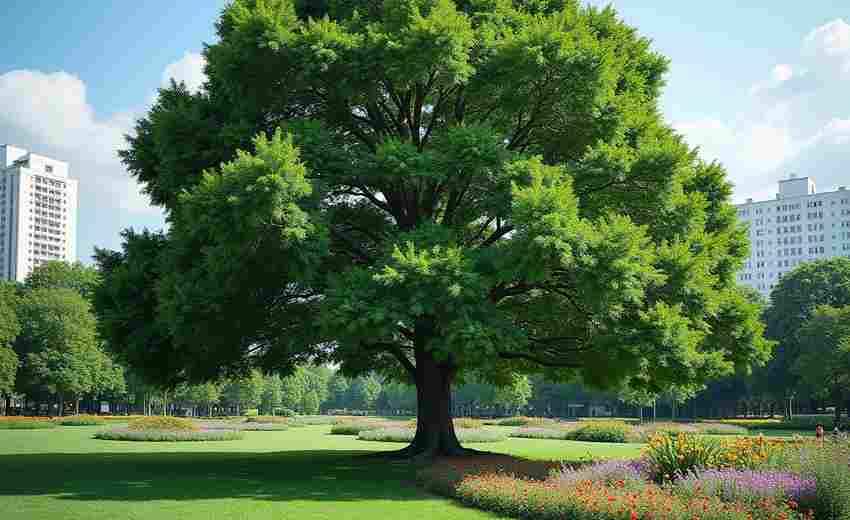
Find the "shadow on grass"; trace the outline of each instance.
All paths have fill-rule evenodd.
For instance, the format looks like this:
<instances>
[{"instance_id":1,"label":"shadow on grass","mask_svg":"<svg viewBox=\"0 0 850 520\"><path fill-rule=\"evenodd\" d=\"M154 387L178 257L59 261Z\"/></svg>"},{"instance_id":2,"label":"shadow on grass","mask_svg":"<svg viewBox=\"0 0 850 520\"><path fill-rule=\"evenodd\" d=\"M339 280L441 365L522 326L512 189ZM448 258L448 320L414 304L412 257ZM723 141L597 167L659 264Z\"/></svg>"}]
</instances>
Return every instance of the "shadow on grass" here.
<instances>
[{"instance_id":1,"label":"shadow on grass","mask_svg":"<svg viewBox=\"0 0 850 520\"><path fill-rule=\"evenodd\" d=\"M321 451L317 450L264 453L231 453L223 452L171 453L24 454L0 456L0 496L24 496L57 495L59 499L104 501L191 500L222 498L238 498L264 500L354 501L359 500L410 500L439 499L414 486L415 467L409 462L397 462L363 456L362 452Z\"/></svg>"}]
</instances>

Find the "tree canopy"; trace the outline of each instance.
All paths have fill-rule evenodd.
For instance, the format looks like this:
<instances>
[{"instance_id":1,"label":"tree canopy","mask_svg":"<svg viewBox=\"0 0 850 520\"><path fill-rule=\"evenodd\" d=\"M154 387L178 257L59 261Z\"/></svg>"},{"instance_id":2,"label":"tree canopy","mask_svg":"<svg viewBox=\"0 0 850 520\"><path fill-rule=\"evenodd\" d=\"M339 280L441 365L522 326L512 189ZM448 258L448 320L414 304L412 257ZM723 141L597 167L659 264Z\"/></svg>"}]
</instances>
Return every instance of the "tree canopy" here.
<instances>
[{"instance_id":1,"label":"tree canopy","mask_svg":"<svg viewBox=\"0 0 850 520\"><path fill-rule=\"evenodd\" d=\"M610 8L600 10L569 0L348 0L344 1L236 0L225 8L216 26L218 41L205 47L207 83L198 94L172 84L138 123L121 158L152 199L168 212L168 234L126 233L124 251L97 256L106 283L97 298L103 333L124 356L161 380L205 380L258 368L289 372L300 362L334 362L349 376L376 370L416 384L419 416L416 439L405 454L460 453L450 418L450 387L472 377L507 385L519 374L541 372L558 381L576 377L602 388L624 384L658 393L675 384L694 384L765 360L769 354L755 305L735 289L734 274L748 252L746 231L737 224L723 167L703 162L660 118L657 104L668 62Z\"/></svg>"},{"instance_id":2,"label":"tree canopy","mask_svg":"<svg viewBox=\"0 0 850 520\"><path fill-rule=\"evenodd\" d=\"M850 305L842 307L834 307L823 305L817 307L801 329L798 338L801 347L801 352L793 367L796 374L808 383L816 397L823 398L835 406L835 424L840 424L840 411L850 398Z\"/></svg>"}]
</instances>

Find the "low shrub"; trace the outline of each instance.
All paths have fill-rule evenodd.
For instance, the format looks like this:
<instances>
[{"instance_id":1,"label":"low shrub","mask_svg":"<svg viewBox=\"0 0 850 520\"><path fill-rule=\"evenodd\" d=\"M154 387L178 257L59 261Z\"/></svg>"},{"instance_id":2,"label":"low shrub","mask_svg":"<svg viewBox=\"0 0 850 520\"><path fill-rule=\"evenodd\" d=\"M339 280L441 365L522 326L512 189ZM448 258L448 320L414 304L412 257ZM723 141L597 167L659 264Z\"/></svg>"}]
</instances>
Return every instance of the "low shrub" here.
<instances>
[{"instance_id":1,"label":"low shrub","mask_svg":"<svg viewBox=\"0 0 850 520\"><path fill-rule=\"evenodd\" d=\"M552 419L541 417L536 417L518 416L516 417L512 417L499 420L494 423L499 426L530 427L545 427L550 426L556 423L556 421Z\"/></svg>"},{"instance_id":2,"label":"low shrub","mask_svg":"<svg viewBox=\"0 0 850 520\"><path fill-rule=\"evenodd\" d=\"M469 418L461 417L463 418L453 418L452 420L453 424L456 429L479 429L484 425L483 421L477 419Z\"/></svg>"},{"instance_id":3,"label":"low shrub","mask_svg":"<svg viewBox=\"0 0 850 520\"><path fill-rule=\"evenodd\" d=\"M199 430L198 425L190 420L182 418L167 416L150 416L134 420L129 423L127 429L131 431L153 431L190 432Z\"/></svg>"},{"instance_id":4,"label":"low shrub","mask_svg":"<svg viewBox=\"0 0 850 520\"><path fill-rule=\"evenodd\" d=\"M154 442L229 441L242 439L244 435L241 431L227 430L181 431L177 430L147 430L113 429L95 433L94 438L102 440L127 441Z\"/></svg>"},{"instance_id":5,"label":"low shrub","mask_svg":"<svg viewBox=\"0 0 850 520\"><path fill-rule=\"evenodd\" d=\"M255 416L253 417L247 417L245 420L246 423L261 423L265 424L274 423L289 423L290 419L286 417L276 416Z\"/></svg>"},{"instance_id":6,"label":"low shrub","mask_svg":"<svg viewBox=\"0 0 850 520\"><path fill-rule=\"evenodd\" d=\"M359 432L358 439L368 441L395 442L411 442L414 438L416 432L415 428L391 427L372 430L367 430ZM456 435L460 443L477 443L498 442L506 439L506 435L498 431L481 429L477 430L465 429L456 431Z\"/></svg>"},{"instance_id":7,"label":"low shrub","mask_svg":"<svg viewBox=\"0 0 850 520\"><path fill-rule=\"evenodd\" d=\"M406 423L395 423L382 421L356 420L349 420L337 423L332 426L330 433L336 435L359 435L362 431L375 430L384 428L401 427L406 427Z\"/></svg>"},{"instance_id":8,"label":"low shrub","mask_svg":"<svg viewBox=\"0 0 850 520\"><path fill-rule=\"evenodd\" d=\"M552 481L542 482L517 478L510 475L495 473L464 478L455 488L455 496L468 505L507 516L537 520L635 520L641 519L664 520L758 520L793 519L802 518L802 514L780 501L765 498L759 502L758 507L747 508L742 504L725 502L717 497L683 498L653 484L643 484L636 488L620 483L609 486L593 481L582 481L574 485L561 486Z\"/></svg>"},{"instance_id":9,"label":"low shrub","mask_svg":"<svg viewBox=\"0 0 850 520\"><path fill-rule=\"evenodd\" d=\"M522 427L524 428L519 428L509 434L510 437L538 439L551 439L564 440L568 438L570 431L566 429L547 427Z\"/></svg>"},{"instance_id":10,"label":"low shrub","mask_svg":"<svg viewBox=\"0 0 850 520\"><path fill-rule=\"evenodd\" d=\"M242 415L246 417L255 417L259 416L259 410L255 408L253 409L246 409L244 410Z\"/></svg>"},{"instance_id":11,"label":"low shrub","mask_svg":"<svg viewBox=\"0 0 850 520\"><path fill-rule=\"evenodd\" d=\"M795 452L796 457L786 459L784 463L806 478L813 479L815 483L817 494L814 504L816 518L828 520L850 520L850 465L850 441L845 437L819 442L799 443L787 449Z\"/></svg>"},{"instance_id":12,"label":"low shrub","mask_svg":"<svg viewBox=\"0 0 850 520\"><path fill-rule=\"evenodd\" d=\"M291 424L294 426L303 426L326 425L330 425L335 424L340 421L339 417L329 416L298 416L291 419Z\"/></svg>"},{"instance_id":13,"label":"low shrub","mask_svg":"<svg viewBox=\"0 0 850 520\"><path fill-rule=\"evenodd\" d=\"M276 409L277 415L285 417L293 417L297 416L295 411L288 408L286 408Z\"/></svg>"},{"instance_id":14,"label":"low shrub","mask_svg":"<svg viewBox=\"0 0 850 520\"><path fill-rule=\"evenodd\" d=\"M63 426L94 426L106 424L106 421L98 416L92 415L74 415L76 416L60 417L54 421Z\"/></svg>"},{"instance_id":15,"label":"low shrub","mask_svg":"<svg viewBox=\"0 0 850 520\"><path fill-rule=\"evenodd\" d=\"M649 474L647 464L640 460L608 460L601 462L583 465L563 465L561 469L552 473L550 480L560 487L577 484L584 481L591 481L605 483L606 485L623 484L645 484Z\"/></svg>"},{"instance_id":16,"label":"low shrub","mask_svg":"<svg viewBox=\"0 0 850 520\"><path fill-rule=\"evenodd\" d=\"M45 420L23 418L17 419L11 420L6 420L0 421L0 430L25 430L48 429L55 427L56 425L53 421Z\"/></svg>"},{"instance_id":17,"label":"low shrub","mask_svg":"<svg viewBox=\"0 0 850 520\"><path fill-rule=\"evenodd\" d=\"M593 421L569 432L567 439L572 440L590 442L624 443L628 442L632 427L623 422L613 421Z\"/></svg>"},{"instance_id":18,"label":"low shrub","mask_svg":"<svg viewBox=\"0 0 850 520\"><path fill-rule=\"evenodd\" d=\"M676 478L685 477L701 469L715 467L720 460L722 449L721 444L715 440L691 434L680 433L674 436L660 434L650 439L644 457L648 464L648 470L652 479L658 482L665 482Z\"/></svg>"},{"instance_id":19,"label":"low shrub","mask_svg":"<svg viewBox=\"0 0 850 520\"><path fill-rule=\"evenodd\" d=\"M762 471L731 469L709 469L702 470L675 481L674 488L676 493L684 497L716 496L728 502L736 501L754 504L765 498L770 498L782 501L794 500L799 503L810 504L814 501L816 494L816 479L802 477L793 473L777 471Z\"/></svg>"}]
</instances>

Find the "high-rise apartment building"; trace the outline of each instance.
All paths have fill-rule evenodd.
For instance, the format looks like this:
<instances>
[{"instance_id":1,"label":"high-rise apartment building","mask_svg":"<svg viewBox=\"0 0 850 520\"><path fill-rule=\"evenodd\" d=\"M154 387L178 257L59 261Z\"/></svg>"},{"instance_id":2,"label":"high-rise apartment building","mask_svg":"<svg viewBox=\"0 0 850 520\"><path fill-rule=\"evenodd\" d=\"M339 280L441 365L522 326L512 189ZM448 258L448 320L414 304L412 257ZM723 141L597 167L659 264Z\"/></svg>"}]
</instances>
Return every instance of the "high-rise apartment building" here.
<instances>
[{"instance_id":1,"label":"high-rise apartment building","mask_svg":"<svg viewBox=\"0 0 850 520\"><path fill-rule=\"evenodd\" d=\"M77 181L69 178L67 163L38 155L10 145L0 146L0 279L23 281L34 267L51 260L76 262Z\"/></svg>"},{"instance_id":2,"label":"high-rise apartment building","mask_svg":"<svg viewBox=\"0 0 850 520\"><path fill-rule=\"evenodd\" d=\"M758 201L748 199L746 203L737 205L738 217L749 225L749 236L751 243L751 256L746 260L744 268L738 275L738 280L741 284L750 286L767 296L782 276L803 262L840 256L850 257L850 192L843 186L834 191L818 193L814 179L807 177L798 178L792 175L790 179L779 181L779 192L774 200Z\"/></svg>"}]
</instances>

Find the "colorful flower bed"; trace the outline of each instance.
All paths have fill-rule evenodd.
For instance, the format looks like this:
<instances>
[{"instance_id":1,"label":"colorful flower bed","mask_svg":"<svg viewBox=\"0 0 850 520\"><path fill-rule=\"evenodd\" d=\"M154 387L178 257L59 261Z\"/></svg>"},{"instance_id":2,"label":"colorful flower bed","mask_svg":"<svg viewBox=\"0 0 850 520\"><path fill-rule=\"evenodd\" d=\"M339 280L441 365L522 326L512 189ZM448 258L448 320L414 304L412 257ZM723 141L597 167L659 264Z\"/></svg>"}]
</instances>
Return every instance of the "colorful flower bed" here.
<instances>
[{"instance_id":1,"label":"colorful flower bed","mask_svg":"<svg viewBox=\"0 0 850 520\"><path fill-rule=\"evenodd\" d=\"M414 438L416 432L415 428L392 427L373 430L366 430L359 433L358 439L368 441L395 442L411 442ZM477 443L498 442L506 439L506 435L502 432L494 430L476 429L460 429L456 431L456 436L461 443Z\"/></svg>"},{"instance_id":2,"label":"colorful flower bed","mask_svg":"<svg viewBox=\"0 0 850 520\"><path fill-rule=\"evenodd\" d=\"M469 505L510 517L540 520L558 519L585 520L850 520L850 444L849 440L779 442L757 438L718 441L699 434L660 434L651 440L642 459L627 461L613 460L590 464L565 464L555 468L549 463L523 461L502 456L441 460L418 473L419 480L429 489L454 497Z\"/></svg>"},{"instance_id":3,"label":"colorful flower bed","mask_svg":"<svg viewBox=\"0 0 850 520\"><path fill-rule=\"evenodd\" d=\"M22 430L45 429L53 428L57 425L47 417L35 417L11 416L9 417L0 417L0 430Z\"/></svg>"}]
</instances>

